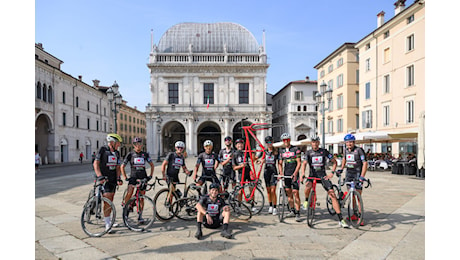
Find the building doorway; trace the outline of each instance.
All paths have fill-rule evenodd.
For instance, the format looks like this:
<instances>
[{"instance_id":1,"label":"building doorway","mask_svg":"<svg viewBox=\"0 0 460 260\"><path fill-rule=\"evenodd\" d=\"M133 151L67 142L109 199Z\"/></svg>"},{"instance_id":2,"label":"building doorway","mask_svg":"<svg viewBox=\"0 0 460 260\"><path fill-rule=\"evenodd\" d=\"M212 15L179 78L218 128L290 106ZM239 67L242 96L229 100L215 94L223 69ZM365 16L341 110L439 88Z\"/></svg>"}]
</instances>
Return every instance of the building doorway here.
<instances>
[{"instance_id":1,"label":"building doorway","mask_svg":"<svg viewBox=\"0 0 460 260\"><path fill-rule=\"evenodd\" d=\"M213 143L213 150L216 154L220 151L221 147L221 130L218 124L215 123L210 121L208 121L203 123L198 127L197 134L198 132L197 139L197 154L199 154L204 151L203 144L205 140L211 140Z\"/></svg>"},{"instance_id":2,"label":"building doorway","mask_svg":"<svg viewBox=\"0 0 460 260\"><path fill-rule=\"evenodd\" d=\"M176 141L181 141L185 142L185 130L184 126L180 123L176 121L171 121L166 124L163 129L163 149L164 155L165 155L170 152L175 151L175 147L174 146Z\"/></svg>"}]
</instances>

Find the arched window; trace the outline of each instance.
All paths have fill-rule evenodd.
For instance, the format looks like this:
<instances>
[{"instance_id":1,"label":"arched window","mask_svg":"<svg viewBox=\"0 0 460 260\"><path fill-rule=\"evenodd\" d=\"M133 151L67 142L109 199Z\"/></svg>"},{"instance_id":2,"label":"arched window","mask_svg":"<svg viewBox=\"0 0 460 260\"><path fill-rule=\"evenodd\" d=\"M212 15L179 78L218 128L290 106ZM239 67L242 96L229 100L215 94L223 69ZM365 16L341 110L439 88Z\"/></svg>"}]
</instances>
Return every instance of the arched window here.
<instances>
[{"instance_id":1,"label":"arched window","mask_svg":"<svg viewBox=\"0 0 460 260\"><path fill-rule=\"evenodd\" d=\"M297 106L297 111L301 111L301 106Z\"/></svg>"},{"instance_id":2,"label":"arched window","mask_svg":"<svg viewBox=\"0 0 460 260\"><path fill-rule=\"evenodd\" d=\"M42 90L41 83L39 82L37 82L36 89L36 97L39 99L41 99Z\"/></svg>"},{"instance_id":3,"label":"arched window","mask_svg":"<svg viewBox=\"0 0 460 260\"><path fill-rule=\"evenodd\" d=\"M43 101L45 101L46 103L47 97L47 87L44 83L43 87L42 91L43 90L42 98L43 96Z\"/></svg>"},{"instance_id":4,"label":"arched window","mask_svg":"<svg viewBox=\"0 0 460 260\"><path fill-rule=\"evenodd\" d=\"M49 86L48 93L48 102L52 104L53 102L53 90L51 86Z\"/></svg>"}]
</instances>

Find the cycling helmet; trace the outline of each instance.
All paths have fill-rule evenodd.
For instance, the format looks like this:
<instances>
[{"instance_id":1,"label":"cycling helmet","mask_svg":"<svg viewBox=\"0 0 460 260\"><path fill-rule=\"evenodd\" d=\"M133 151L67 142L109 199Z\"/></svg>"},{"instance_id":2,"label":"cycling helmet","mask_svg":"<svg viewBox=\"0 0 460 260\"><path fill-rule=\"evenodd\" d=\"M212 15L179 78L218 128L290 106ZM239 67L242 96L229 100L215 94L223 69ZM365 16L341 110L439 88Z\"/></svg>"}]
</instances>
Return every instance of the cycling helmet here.
<instances>
[{"instance_id":1,"label":"cycling helmet","mask_svg":"<svg viewBox=\"0 0 460 260\"><path fill-rule=\"evenodd\" d=\"M291 138L289 133L283 133L281 136L281 140L290 139Z\"/></svg>"},{"instance_id":2,"label":"cycling helmet","mask_svg":"<svg viewBox=\"0 0 460 260\"><path fill-rule=\"evenodd\" d=\"M182 141L178 141L175 143L175 147L178 148L185 148L185 143Z\"/></svg>"},{"instance_id":3,"label":"cycling helmet","mask_svg":"<svg viewBox=\"0 0 460 260\"><path fill-rule=\"evenodd\" d=\"M232 141L232 137L230 136L226 136L224 139L224 141L228 141L228 140Z\"/></svg>"},{"instance_id":4,"label":"cycling helmet","mask_svg":"<svg viewBox=\"0 0 460 260\"><path fill-rule=\"evenodd\" d=\"M320 139L319 137L314 137L311 139L313 143L313 141L318 141L319 143Z\"/></svg>"},{"instance_id":5,"label":"cycling helmet","mask_svg":"<svg viewBox=\"0 0 460 260\"><path fill-rule=\"evenodd\" d=\"M209 190L213 189L216 188L214 189L219 189L220 185L219 184L214 182L215 183L213 183L209 186Z\"/></svg>"},{"instance_id":6,"label":"cycling helmet","mask_svg":"<svg viewBox=\"0 0 460 260\"><path fill-rule=\"evenodd\" d=\"M204 147L209 146L213 146L213 142L210 140L206 140L203 144Z\"/></svg>"},{"instance_id":7,"label":"cycling helmet","mask_svg":"<svg viewBox=\"0 0 460 260\"><path fill-rule=\"evenodd\" d=\"M235 144L240 143L244 143L244 140L240 138L238 138L237 140L236 138Z\"/></svg>"},{"instance_id":8,"label":"cycling helmet","mask_svg":"<svg viewBox=\"0 0 460 260\"><path fill-rule=\"evenodd\" d=\"M136 137L133 139L133 143L142 143L142 139L140 137Z\"/></svg>"},{"instance_id":9,"label":"cycling helmet","mask_svg":"<svg viewBox=\"0 0 460 260\"><path fill-rule=\"evenodd\" d=\"M265 143L272 143L273 141L273 137L271 136L266 136L265 139Z\"/></svg>"},{"instance_id":10,"label":"cycling helmet","mask_svg":"<svg viewBox=\"0 0 460 260\"><path fill-rule=\"evenodd\" d=\"M354 135L352 134L348 134L344 137L344 141L355 141L356 139Z\"/></svg>"},{"instance_id":11,"label":"cycling helmet","mask_svg":"<svg viewBox=\"0 0 460 260\"><path fill-rule=\"evenodd\" d=\"M108 142L120 142L121 144L122 140L122 139L120 135L113 133L109 133L106 138Z\"/></svg>"}]
</instances>

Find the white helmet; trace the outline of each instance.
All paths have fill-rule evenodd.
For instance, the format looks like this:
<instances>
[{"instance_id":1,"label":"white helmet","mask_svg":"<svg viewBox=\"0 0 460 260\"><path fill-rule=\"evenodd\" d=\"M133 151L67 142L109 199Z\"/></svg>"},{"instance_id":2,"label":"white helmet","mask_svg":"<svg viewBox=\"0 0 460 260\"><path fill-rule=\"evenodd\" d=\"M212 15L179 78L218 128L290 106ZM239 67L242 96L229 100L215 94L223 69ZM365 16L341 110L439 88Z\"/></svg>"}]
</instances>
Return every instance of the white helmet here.
<instances>
[{"instance_id":1,"label":"white helmet","mask_svg":"<svg viewBox=\"0 0 460 260\"><path fill-rule=\"evenodd\" d=\"M210 140L206 140L203 144L204 147L209 146L213 146L213 142Z\"/></svg>"},{"instance_id":2,"label":"white helmet","mask_svg":"<svg viewBox=\"0 0 460 260\"><path fill-rule=\"evenodd\" d=\"M283 133L281 136L281 140L290 139L291 138L289 133Z\"/></svg>"},{"instance_id":3,"label":"white helmet","mask_svg":"<svg viewBox=\"0 0 460 260\"><path fill-rule=\"evenodd\" d=\"M185 143L182 141L178 141L175 143L175 147L185 148Z\"/></svg>"}]
</instances>

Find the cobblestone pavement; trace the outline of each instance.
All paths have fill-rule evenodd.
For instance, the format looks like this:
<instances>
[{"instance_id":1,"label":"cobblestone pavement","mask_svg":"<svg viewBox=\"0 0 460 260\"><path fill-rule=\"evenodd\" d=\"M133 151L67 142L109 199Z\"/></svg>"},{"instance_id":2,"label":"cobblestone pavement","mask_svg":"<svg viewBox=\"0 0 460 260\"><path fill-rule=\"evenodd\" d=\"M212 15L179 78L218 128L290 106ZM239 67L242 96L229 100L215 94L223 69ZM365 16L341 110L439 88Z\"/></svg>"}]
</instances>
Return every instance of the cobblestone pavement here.
<instances>
[{"instance_id":1,"label":"cobblestone pavement","mask_svg":"<svg viewBox=\"0 0 460 260\"><path fill-rule=\"evenodd\" d=\"M327 212L325 200L326 194L321 185L317 186L320 205L317 210L314 228L307 227L305 211L301 211L302 222L298 223L292 218L286 219L284 223L280 223L277 217L267 213L268 207L259 215L254 216L248 221L244 221L232 219L229 228L234 235L234 239L226 239L220 236L220 229L214 230L203 228L204 239L200 240L195 239L196 223L173 219L168 222L156 221L148 232L133 232L124 227L117 227L114 234L107 234L100 238L87 237L80 225L80 215L91 184L84 185L35 199L35 259L135 259L141 257L153 259L344 259L425 259L425 180L411 175L395 175L388 171L370 171L367 175L372 181L373 187L363 191L365 214L365 226L358 228L344 229L339 226L337 216L332 216ZM116 193L114 201L117 208L117 222L121 224L121 197L126 184ZM186 163L191 170L194 158L189 158ZM152 199L158 190L146 192ZM160 176L159 167L155 169L155 175ZM301 188L301 200L305 199ZM70 176L58 178L73 178Z\"/></svg>"}]
</instances>

